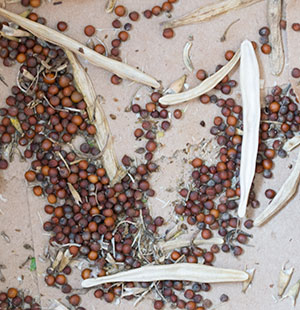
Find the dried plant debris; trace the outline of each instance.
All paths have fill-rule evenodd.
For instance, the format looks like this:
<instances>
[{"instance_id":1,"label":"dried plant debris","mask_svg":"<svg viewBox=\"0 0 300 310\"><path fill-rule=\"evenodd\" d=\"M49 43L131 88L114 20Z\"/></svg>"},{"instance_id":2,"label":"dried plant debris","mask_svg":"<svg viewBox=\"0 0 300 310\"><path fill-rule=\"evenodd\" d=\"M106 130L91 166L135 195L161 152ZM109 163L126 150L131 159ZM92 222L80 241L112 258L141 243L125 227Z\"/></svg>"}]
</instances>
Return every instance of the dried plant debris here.
<instances>
[{"instance_id":1,"label":"dried plant debris","mask_svg":"<svg viewBox=\"0 0 300 310\"><path fill-rule=\"evenodd\" d=\"M192 42L190 39L185 45L183 51L183 61L186 68L192 73L194 69L192 62L190 58L190 51L192 46Z\"/></svg>"},{"instance_id":2,"label":"dried plant debris","mask_svg":"<svg viewBox=\"0 0 300 310\"><path fill-rule=\"evenodd\" d=\"M0 15L12 21L27 30L37 37L44 40L70 50L75 53L80 55L85 58L91 63L115 74L123 78L127 78L140 83L156 88L160 88L160 83L152 77L142 72L137 69L126 64L104 56L90 49L84 45L73 39L48 27L25 18L4 9L0 8Z\"/></svg>"},{"instance_id":3,"label":"dried plant debris","mask_svg":"<svg viewBox=\"0 0 300 310\"><path fill-rule=\"evenodd\" d=\"M6 243L10 243L10 239L8 235L3 231L2 230L0 234L1 236L5 241Z\"/></svg>"},{"instance_id":4,"label":"dried plant debris","mask_svg":"<svg viewBox=\"0 0 300 310\"><path fill-rule=\"evenodd\" d=\"M283 147L284 150L288 152L292 151L294 149L300 145L300 135L297 135L295 136L291 139L285 142L284 146Z\"/></svg>"},{"instance_id":5,"label":"dried plant debris","mask_svg":"<svg viewBox=\"0 0 300 310\"><path fill-rule=\"evenodd\" d=\"M284 207L295 194L298 188L299 183L300 179L300 151L299 153L296 162L292 171L272 201L258 217L254 221L254 226L260 226L266 222L274 215Z\"/></svg>"},{"instance_id":6,"label":"dried plant debris","mask_svg":"<svg viewBox=\"0 0 300 310\"><path fill-rule=\"evenodd\" d=\"M244 293L245 293L252 282L253 280L256 269L254 268L250 269L247 269L246 271L249 276L247 280L243 282L242 291Z\"/></svg>"},{"instance_id":7,"label":"dried plant debris","mask_svg":"<svg viewBox=\"0 0 300 310\"><path fill-rule=\"evenodd\" d=\"M112 13L115 7L117 0L108 0L105 8L106 13Z\"/></svg>"},{"instance_id":8,"label":"dried plant debris","mask_svg":"<svg viewBox=\"0 0 300 310\"><path fill-rule=\"evenodd\" d=\"M166 105L173 105L191 100L197 97L210 91L232 70L239 60L240 56L240 50L237 50L235 54L231 60L218 71L214 74L204 80L201 84L194 88L187 91L176 94L165 95L159 99L159 103Z\"/></svg>"},{"instance_id":9,"label":"dried plant debris","mask_svg":"<svg viewBox=\"0 0 300 310\"><path fill-rule=\"evenodd\" d=\"M280 22L282 14L282 0L267 0L267 17L268 23L270 30L270 45L272 46L272 50L269 56L270 60L270 65L273 75L278 76L282 72L284 65L284 54L282 38L281 33Z\"/></svg>"},{"instance_id":10,"label":"dried plant debris","mask_svg":"<svg viewBox=\"0 0 300 310\"><path fill-rule=\"evenodd\" d=\"M221 245L224 243L224 239L216 237L217 238L203 239L199 238L195 239L176 239L165 242L160 242L159 245L162 251L167 252L177 248L180 248L195 245L193 246L206 245L210 245L214 244Z\"/></svg>"},{"instance_id":11,"label":"dried plant debris","mask_svg":"<svg viewBox=\"0 0 300 310\"><path fill-rule=\"evenodd\" d=\"M87 279L82 282L82 287L91 287L106 283L119 282L148 282L164 280L170 280L191 281L203 283L239 282L246 281L250 276L244 271L229 269L223 269L205 265L184 263L177 263L179 264L163 265L148 265L131 270L118 273L115 274L94 279Z\"/></svg>"},{"instance_id":12,"label":"dried plant debris","mask_svg":"<svg viewBox=\"0 0 300 310\"><path fill-rule=\"evenodd\" d=\"M290 298L292 301L292 305L295 306L296 304L297 299L299 294L300 288L300 280L298 280L288 291L286 295L283 296L283 299L288 298Z\"/></svg>"},{"instance_id":13,"label":"dried plant debris","mask_svg":"<svg viewBox=\"0 0 300 310\"><path fill-rule=\"evenodd\" d=\"M78 193L72 184L68 182L67 184L70 191L73 197L75 202L77 203L75 204L81 204L82 202L80 194Z\"/></svg>"},{"instance_id":14,"label":"dried plant debris","mask_svg":"<svg viewBox=\"0 0 300 310\"><path fill-rule=\"evenodd\" d=\"M170 85L164 92L164 94L174 94L179 93L183 90L185 82L186 82L187 75L185 74L179 78L170 84Z\"/></svg>"},{"instance_id":15,"label":"dried plant debris","mask_svg":"<svg viewBox=\"0 0 300 310\"><path fill-rule=\"evenodd\" d=\"M96 95L96 93L92 82L90 78L84 69L79 62L75 55L71 51L65 50L66 54L68 57L73 68L73 72L77 87L79 88L84 98L87 105L87 109L88 113L90 119L96 127L97 130L95 138L99 147L102 152L102 156L103 164L112 183L119 181L124 174L124 172L118 163L113 144L112 137L108 123L103 109L100 102L100 97Z\"/></svg>"},{"instance_id":16,"label":"dried plant debris","mask_svg":"<svg viewBox=\"0 0 300 310\"><path fill-rule=\"evenodd\" d=\"M283 265L279 275L278 283L277 288L278 286L278 296L281 297L284 293L291 279L292 275L294 271L294 267L288 268L290 269L285 269L285 265Z\"/></svg>"},{"instance_id":17,"label":"dried plant debris","mask_svg":"<svg viewBox=\"0 0 300 310\"><path fill-rule=\"evenodd\" d=\"M188 25L197 23L208 20L212 18L226 13L229 11L249 6L261 1L263 0L225 0L221 1L216 1L209 5L203 6L193 11L182 17L177 18L163 23L163 28L173 28L185 25Z\"/></svg>"},{"instance_id":18,"label":"dried plant debris","mask_svg":"<svg viewBox=\"0 0 300 310\"><path fill-rule=\"evenodd\" d=\"M254 49L251 42L246 39L241 45L240 79L243 108L243 135L241 156L240 179L240 183L241 195L238 210L238 215L241 219L245 216L248 199L255 173L259 139L260 115L260 99L259 76L259 69L257 60Z\"/></svg>"},{"instance_id":19,"label":"dried plant debris","mask_svg":"<svg viewBox=\"0 0 300 310\"><path fill-rule=\"evenodd\" d=\"M225 42L227 37L227 34L231 27L236 23L240 21L240 19L238 19L234 21L229 24L225 30L221 38L220 39L221 42Z\"/></svg>"}]
</instances>

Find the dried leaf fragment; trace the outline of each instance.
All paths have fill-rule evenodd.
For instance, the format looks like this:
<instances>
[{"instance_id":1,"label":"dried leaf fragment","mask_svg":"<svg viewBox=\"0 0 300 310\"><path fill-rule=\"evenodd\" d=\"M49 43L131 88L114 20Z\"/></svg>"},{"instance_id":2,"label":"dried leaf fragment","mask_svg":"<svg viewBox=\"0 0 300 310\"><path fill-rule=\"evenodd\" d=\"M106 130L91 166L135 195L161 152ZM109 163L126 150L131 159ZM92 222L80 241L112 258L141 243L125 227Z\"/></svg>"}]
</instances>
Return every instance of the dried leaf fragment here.
<instances>
[{"instance_id":1,"label":"dried leaf fragment","mask_svg":"<svg viewBox=\"0 0 300 310\"><path fill-rule=\"evenodd\" d=\"M64 253L60 263L59 265L58 272L60 272L69 264L73 257L73 256L70 252L68 248Z\"/></svg>"},{"instance_id":2,"label":"dried leaf fragment","mask_svg":"<svg viewBox=\"0 0 300 310\"><path fill-rule=\"evenodd\" d=\"M288 291L286 295L283 296L283 299L287 298L291 298L292 300L292 305L295 306L296 304L297 299L299 294L300 288L300 280L298 280Z\"/></svg>"},{"instance_id":3,"label":"dried leaf fragment","mask_svg":"<svg viewBox=\"0 0 300 310\"><path fill-rule=\"evenodd\" d=\"M268 23L270 30L270 45L272 46L272 50L269 56L270 66L272 70L272 74L276 76L280 75L283 69L284 65L284 53L281 33L280 24L281 17L282 13L282 0L268 0L267 5L267 17Z\"/></svg>"},{"instance_id":4,"label":"dried leaf fragment","mask_svg":"<svg viewBox=\"0 0 300 310\"><path fill-rule=\"evenodd\" d=\"M255 52L251 42L247 40L244 40L241 45L240 79L243 108L243 135L241 156L240 177L240 183L241 195L238 210L238 215L241 219L245 216L249 193L250 191L255 173L257 153L258 152L260 117L260 93L259 70L258 64Z\"/></svg>"},{"instance_id":5,"label":"dried leaf fragment","mask_svg":"<svg viewBox=\"0 0 300 310\"><path fill-rule=\"evenodd\" d=\"M173 94L180 93L183 89L187 76L186 73L179 78L170 84L170 85L164 92L164 94Z\"/></svg>"},{"instance_id":6,"label":"dried leaf fragment","mask_svg":"<svg viewBox=\"0 0 300 310\"><path fill-rule=\"evenodd\" d=\"M296 193L300 179L300 151L299 153L296 162L292 171L272 201L264 210L254 221L254 226L260 226L270 219L270 218L284 207L294 195Z\"/></svg>"},{"instance_id":7,"label":"dried leaf fragment","mask_svg":"<svg viewBox=\"0 0 300 310\"><path fill-rule=\"evenodd\" d=\"M60 249L57 254L55 259L52 264L52 268L55 269L56 269L56 268L60 263L63 257L64 251L61 249Z\"/></svg>"},{"instance_id":8,"label":"dried leaf fragment","mask_svg":"<svg viewBox=\"0 0 300 310\"><path fill-rule=\"evenodd\" d=\"M86 59L91 63L115 74L123 78L127 78L140 83L156 88L160 88L160 83L152 77L133 67L102 55L90 49L84 45L73 39L46 26L37 23L4 9L0 8L0 15L12 21L27 30L37 37L44 40L70 50L75 53L80 55ZM80 52L81 49L83 53Z\"/></svg>"},{"instance_id":9,"label":"dried leaf fragment","mask_svg":"<svg viewBox=\"0 0 300 310\"><path fill-rule=\"evenodd\" d=\"M280 297L282 296L290 281L294 270L294 267L288 268L290 269L285 269L285 268L283 265L279 275L278 286L278 296Z\"/></svg>"},{"instance_id":10,"label":"dried leaf fragment","mask_svg":"<svg viewBox=\"0 0 300 310\"><path fill-rule=\"evenodd\" d=\"M23 130L18 119L16 118L11 118L10 120L12 124L19 133L23 134Z\"/></svg>"},{"instance_id":11,"label":"dried leaf fragment","mask_svg":"<svg viewBox=\"0 0 300 310\"><path fill-rule=\"evenodd\" d=\"M68 187L74 199L77 204L81 204L82 202L80 194L78 193L72 184L68 182L67 185L68 183Z\"/></svg>"},{"instance_id":12,"label":"dried leaf fragment","mask_svg":"<svg viewBox=\"0 0 300 310\"><path fill-rule=\"evenodd\" d=\"M231 60L218 71L203 81L201 84L194 88L187 91L176 94L165 95L159 99L159 103L166 105L173 105L191 100L201 95L210 91L232 70L239 60L240 56L240 50L237 50L235 54Z\"/></svg>"},{"instance_id":13,"label":"dried leaf fragment","mask_svg":"<svg viewBox=\"0 0 300 310\"><path fill-rule=\"evenodd\" d=\"M198 264L178 263L179 264L163 265L148 265L138 268L118 273L111 275L93 279L87 279L82 282L82 287L91 287L105 283L120 282L150 282L164 280L178 280L210 283L233 282L242 282L247 280L249 276L246 272L238 270L218 268L210 266Z\"/></svg>"},{"instance_id":14,"label":"dried leaf fragment","mask_svg":"<svg viewBox=\"0 0 300 310\"><path fill-rule=\"evenodd\" d=\"M251 269L247 269L246 271L249 276L247 280L243 282L242 292L245 293L248 288L252 282L254 277L255 271L257 269L253 268Z\"/></svg>"},{"instance_id":15,"label":"dried leaf fragment","mask_svg":"<svg viewBox=\"0 0 300 310\"><path fill-rule=\"evenodd\" d=\"M197 23L208 20L212 18L223 14L229 11L249 6L261 1L263 0L224 0L222 1L217 1L209 5L203 6L191 12L184 16L163 23L163 28L173 28L185 25L188 25Z\"/></svg>"}]
</instances>

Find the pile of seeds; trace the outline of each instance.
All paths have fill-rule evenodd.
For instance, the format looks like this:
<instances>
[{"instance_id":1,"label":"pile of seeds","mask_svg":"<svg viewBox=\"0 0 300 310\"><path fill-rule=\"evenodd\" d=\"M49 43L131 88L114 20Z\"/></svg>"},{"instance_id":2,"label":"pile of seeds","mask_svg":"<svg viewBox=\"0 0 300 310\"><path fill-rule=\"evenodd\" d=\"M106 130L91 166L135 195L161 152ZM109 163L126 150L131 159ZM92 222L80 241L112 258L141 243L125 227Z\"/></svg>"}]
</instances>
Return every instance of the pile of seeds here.
<instances>
[{"instance_id":1,"label":"pile of seeds","mask_svg":"<svg viewBox=\"0 0 300 310\"><path fill-rule=\"evenodd\" d=\"M20 291L19 291L15 288L10 288L5 292L0 292L0 309L3 310L9 309L13 310L14 309L18 310L22 309L31 310L39 310L41 309L40 305L36 302L32 296L28 295L24 296L24 294Z\"/></svg>"},{"instance_id":2,"label":"pile of seeds","mask_svg":"<svg viewBox=\"0 0 300 310\"><path fill-rule=\"evenodd\" d=\"M108 275L153 263L160 264L173 264L179 262L213 264L215 257L220 250L219 244L211 244L209 250L197 245L175 248L163 254L160 246L164 239L156 232L164 223L163 217L152 218L146 200L156 194L149 182L150 175L159 168L154 159L154 154L158 147L157 136L171 127L172 115L179 120L182 116L182 110L173 109L158 103L162 93L155 91L149 95L149 101L143 104L131 104L131 111L137 115L142 125L134 130L135 137L146 144L136 152L144 156L143 164L137 165L125 154L122 161L127 173L120 181L112 185L101 160L103 150L99 150L95 138L97 127L89 120L83 95L76 88L67 56L63 50L33 36L22 38L19 42L2 37L0 41L0 54L6 67L12 65L16 59L21 65L18 75L18 85L11 87L11 94L6 100L7 107L0 109L1 120L0 131L1 144L0 157L0 169L6 169L15 150L21 149L24 157L31 161L31 168L25 173L25 177L34 194L48 199L44 209L49 218L43 225L44 230L52 233L49 244L57 249L56 256L46 271L45 282L50 286L56 286L66 295L70 304L80 310L81 296L73 293L67 277L72 271L69 261L83 259L89 264L81 268L82 279ZM191 162L193 168L190 187L179 190L184 200L175 206L175 213L186 218L185 228L196 225L203 241L211 239L215 230L225 241L221 248L223 252L231 252L237 256L243 253L241 245L246 243L250 235L240 228L235 212L240 194L238 181L243 129L242 122L242 106L231 97L223 99L222 95L230 95L237 82L227 76L215 87L215 91L221 91L221 96L203 94L199 99L202 104L212 103L221 108L221 116L215 117L211 132L220 147L219 160L216 165L207 166L202 158L196 157ZM275 156L286 157L286 151L282 148L286 140L290 139L299 131L300 117L299 107L292 89L281 90L277 85L265 99L266 105L262 110L259 152L257 159L256 172L267 178L272 177L273 160ZM153 308L162 309L166 301L181 309L207 309L213 304L205 295L211 288L210 284L168 280L151 283L147 282L136 283L132 282L100 285L94 292L94 296L110 303L120 297L130 300L138 297L137 302L148 292L153 291L156 295ZM0 293L0 309L21 306L23 300L13 288L7 293ZM131 26L125 23L124 28L112 42L111 54L118 58L120 42L127 40ZM252 189L248 200L253 209L260 206ZM27 18L44 24L46 20L31 12ZM114 13L120 17L126 15L126 8L117 5ZM39 309L29 297L25 297L24 302L28 304L28 309ZM85 34L92 37L96 29L90 25L85 27ZM202 81L207 78L207 73L202 69L197 72L197 78ZM170 12L173 1L163 3L161 10ZM131 12L128 17L133 21L139 20L138 12ZM229 62L234 55L234 51L227 51L224 58ZM267 198L274 198L275 192L269 188L266 192ZM105 47L96 45L95 50L104 55ZM248 219L243 225L248 229L252 228L252 220ZM149 14L158 15L158 7L154 7ZM112 76L113 84L119 84L118 76ZM223 294L219 299L225 303L229 297ZM113 27L120 28L119 20L114 20ZM58 29L62 31L66 29L66 25L59 24ZM220 64L215 71L222 69Z\"/></svg>"}]
</instances>

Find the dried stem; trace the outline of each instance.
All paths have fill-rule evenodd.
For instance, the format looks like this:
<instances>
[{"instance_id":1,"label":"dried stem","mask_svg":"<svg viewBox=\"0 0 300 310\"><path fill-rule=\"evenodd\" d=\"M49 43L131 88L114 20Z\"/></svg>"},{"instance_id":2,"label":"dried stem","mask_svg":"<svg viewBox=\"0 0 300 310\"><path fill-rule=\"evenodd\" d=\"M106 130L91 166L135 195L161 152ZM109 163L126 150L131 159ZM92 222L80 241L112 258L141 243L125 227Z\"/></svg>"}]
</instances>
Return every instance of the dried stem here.
<instances>
[{"instance_id":1,"label":"dried stem","mask_svg":"<svg viewBox=\"0 0 300 310\"><path fill-rule=\"evenodd\" d=\"M272 52L271 52L269 57L270 61L270 66L272 70L272 74L278 76L282 72L284 65L284 55L282 39L280 26L281 14L282 4L282 0L268 0L267 15L268 24L270 29L270 43L272 48Z\"/></svg>"},{"instance_id":2,"label":"dried stem","mask_svg":"<svg viewBox=\"0 0 300 310\"><path fill-rule=\"evenodd\" d=\"M212 18L223 14L229 11L249 6L261 1L263 0L225 0L221 1L217 1L209 5L203 6L181 17L163 23L163 28L173 28L185 25L188 25L197 23L208 20Z\"/></svg>"},{"instance_id":3,"label":"dried stem","mask_svg":"<svg viewBox=\"0 0 300 310\"><path fill-rule=\"evenodd\" d=\"M176 94L165 95L159 99L159 103L166 105L173 105L191 100L201 95L210 91L232 70L239 60L240 56L240 50L237 50L235 54L231 60L213 75L204 80L201 84L194 88L184 92Z\"/></svg>"},{"instance_id":4,"label":"dried stem","mask_svg":"<svg viewBox=\"0 0 300 310\"><path fill-rule=\"evenodd\" d=\"M85 58L91 63L115 74L121 77L130 79L137 82L157 88L160 87L159 82L152 77L124 63L106 57L90 49L77 41L46 26L37 23L1 8L0 9L0 15L12 21L30 32L37 37L49 42L70 50L75 53L80 55Z\"/></svg>"},{"instance_id":5,"label":"dried stem","mask_svg":"<svg viewBox=\"0 0 300 310\"><path fill-rule=\"evenodd\" d=\"M238 282L242 282L247 280L249 276L246 272L238 270L217 268L210 266L198 264L178 263L179 264L163 265L149 265L127 271L121 272L113 275L92 279L87 279L82 282L82 287L86 288L95 286L106 283L119 282L149 282L165 280L171 280L190 281L204 283Z\"/></svg>"}]
</instances>

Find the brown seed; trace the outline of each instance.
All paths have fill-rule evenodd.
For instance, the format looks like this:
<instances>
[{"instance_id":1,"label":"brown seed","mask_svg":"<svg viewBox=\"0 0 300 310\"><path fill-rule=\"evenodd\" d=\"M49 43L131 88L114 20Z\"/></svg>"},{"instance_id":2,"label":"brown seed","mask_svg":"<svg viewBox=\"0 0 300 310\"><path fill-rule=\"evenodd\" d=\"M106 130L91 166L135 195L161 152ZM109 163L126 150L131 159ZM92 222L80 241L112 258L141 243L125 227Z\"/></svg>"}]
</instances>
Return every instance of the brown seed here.
<instances>
[{"instance_id":1,"label":"brown seed","mask_svg":"<svg viewBox=\"0 0 300 310\"><path fill-rule=\"evenodd\" d=\"M152 11L150 10L145 10L143 14L145 18L147 18L148 19L152 17Z\"/></svg>"},{"instance_id":2,"label":"brown seed","mask_svg":"<svg viewBox=\"0 0 300 310\"><path fill-rule=\"evenodd\" d=\"M273 199L275 197L276 193L273 189L267 189L265 192L265 196L270 199Z\"/></svg>"},{"instance_id":3,"label":"brown seed","mask_svg":"<svg viewBox=\"0 0 300 310\"><path fill-rule=\"evenodd\" d=\"M28 171L25 173L25 177L28 182L32 182L34 181L36 177L36 173L33 171Z\"/></svg>"},{"instance_id":4,"label":"brown seed","mask_svg":"<svg viewBox=\"0 0 300 310\"><path fill-rule=\"evenodd\" d=\"M116 15L120 17L124 16L126 12L126 8L122 5L117 5L119 6L116 6L114 11Z\"/></svg>"},{"instance_id":5,"label":"brown seed","mask_svg":"<svg viewBox=\"0 0 300 310\"><path fill-rule=\"evenodd\" d=\"M31 7L36 8L40 6L41 4L41 0L30 0L30 6L33 6Z\"/></svg>"},{"instance_id":6,"label":"brown seed","mask_svg":"<svg viewBox=\"0 0 300 310\"><path fill-rule=\"evenodd\" d=\"M182 111L178 109L174 110L173 114L176 119L180 119L182 116Z\"/></svg>"},{"instance_id":7,"label":"brown seed","mask_svg":"<svg viewBox=\"0 0 300 310\"><path fill-rule=\"evenodd\" d=\"M137 21L139 18L139 13L135 11L134 11L129 14L129 18L133 21Z\"/></svg>"},{"instance_id":8,"label":"brown seed","mask_svg":"<svg viewBox=\"0 0 300 310\"><path fill-rule=\"evenodd\" d=\"M57 23L57 29L62 32L63 32L68 28L68 24L66 22L62 21L61 21Z\"/></svg>"},{"instance_id":9,"label":"brown seed","mask_svg":"<svg viewBox=\"0 0 300 310\"><path fill-rule=\"evenodd\" d=\"M162 6L162 10L168 12L169 12L173 9L173 5L169 2L167 1L163 3Z\"/></svg>"},{"instance_id":10,"label":"brown seed","mask_svg":"<svg viewBox=\"0 0 300 310\"><path fill-rule=\"evenodd\" d=\"M111 83L115 85L117 85L121 83L122 82L122 78L118 77L117 75L113 75L111 78Z\"/></svg>"},{"instance_id":11,"label":"brown seed","mask_svg":"<svg viewBox=\"0 0 300 310\"><path fill-rule=\"evenodd\" d=\"M300 23L293 23L292 25L292 29L295 31L300 31Z\"/></svg>"},{"instance_id":12,"label":"brown seed","mask_svg":"<svg viewBox=\"0 0 300 310\"><path fill-rule=\"evenodd\" d=\"M159 6L154 6L152 9L152 14L156 16L158 16L161 12L161 7Z\"/></svg>"},{"instance_id":13,"label":"brown seed","mask_svg":"<svg viewBox=\"0 0 300 310\"><path fill-rule=\"evenodd\" d=\"M234 55L235 53L231 50L227 50L229 51L226 51L225 55L225 59L228 61L230 61Z\"/></svg>"},{"instance_id":14,"label":"brown seed","mask_svg":"<svg viewBox=\"0 0 300 310\"><path fill-rule=\"evenodd\" d=\"M41 196L43 193L43 188L42 190L41 186L35 186L33 189L34 194L37 196Z\"/></svg>"},{"instance_id":15,"label":"brown seed","mask_svg":"<svg viewBox=\"0 0 300 310\"><path fill-rule=\"evenodd\" d=\"M74 306L76 306L80 303L81 299L79 295L75 294L73 296L72 294L69 298L69 303Z\"/></svg>"},{"instance_id":16,"label":"brown seed","mask_svg":"<svg viewBox=\"0 0 300 310\"><path fill-rule=\"evenodd\" d=\"M202 238L205 239L209 239L213 236L212 235L211 231L207 229L203 229L201 233Z\"/></svg>"},{"instance_id":17,"label":"brown seed","mask_svg":"<svg viewBox=\"0 0 300 310\"><path fill-rule=\"evenodd\" d=\"M91 25L87 25L84 29L85 36L86 35L90 37L93 36L96 30L95 27Z\"/></svg>"},{"instance_id":18,"label":"brown seed","mask_svg":"<svg viewBox=\"0 0 300 310\"><path fill-rule=\"evenodd\" d=\"M55 277L52 275L48 275L45 277L45 281L48 286L53 286L55 282Z\"/></svg>"},{"instance_id":19,"label":"brown seed","mask_svg":"<svg viewBox=\"0 0 300 310\"><path fill-rule=\"evenodd\" d=\"M118 19L116 19L112 22L112 26L115 28L121 28L122 24L121 23Z\"/></svg>"},{"instance_id":20,"label":"brown seed","mask_svg":"<svg viewBox=\"0 0 300 310\"><path fill-rule=\"evenodd\" d=\"M81 274L82 279L84 279L84 280L89 278L91 274L91 269L86 268L86 269L83 270Z\"/></svg>"},{"instance_id":21,"label":"brown seed","mask_svg":"<svg viewBox=\"0 0 300 310\"><path fill-rule=\"evenodd\" d=\"M200 158L195 158L191 163L194 168L198 168L201 167L203 162L202 161Z\"/></svg>"},{"instance_id":22,"label":"brown seed","mask_svg":"<svg viewBox=\"0 0 300 310\"><path fill-rule=\"evenodd\" d=\"M9 288L7 292L7 297L12 299L16 297L18 293L18 290L15 288Z\"/></svg>"},{"instance_id":23,"label":"brown seed","mask_svg":"<svg viewBox=\"0 0 300 310\"><path fill-rule=\"evenodd\" d=\"M173 29L169 28L167 28L163 30L163 35L166 39L170 39L173 38L174 34L174 33Z\"/></svg>"},{"instance_id":24,"label":"brown seed","mask_svg":"<svg viewBox=\"0 0 300 310\"><path fill-rule=\"evenodd\" d=\"M270 54L272 49L270 45L268 44L263 44L261 47L261 51L265 54Z\"/></svg>"},{"instance_id":25,"label":"brown seed","mask_svg":"<svg viewBox=\"0 0 300 310\"><path fill-rule=\"evenodd\" d=\"M198 80L202 81L207 78L207 74L205 70L201 69L197 71L196 75L197 79L200 79Z\"/></svg>"},{"instance_id":26,"label":"brown seed","mask_svg":"<svg viewBox=\"0 0 300 310\"><path fill-rule=\"evenodd\" d=\"M106 52L104 45L100 44L96 44L98 45L95 45L94 49L97 53L101 54L105 54L105 50Z\"/></svg>"},{"instance_id":27,"label":"brown seed","mask_svg":"<svg viewBox=\"0 0 300 310\"><path fill-rule=\"evenodd\" d=\"M118 37L121 41L127 41L127 40L129 36L128 32L124 31L120 31L122 32L119 32Z\"/></svg>"},{"instance_id":28,"label":"brown seed","mask_svg":"<svg viewBox=\"0 0 300 310\"><path fill-rule=\"evenodd\" d=\"M292 72L291 73L292 77L295 78L300 78L300 69L298 68L293 68Z\"/></svg>"},{"instance_id":29,"label":"brown seed","mask_svg":"<svg viewBox=\"0 0 300 310\"><path fill-rule=\"evenodd\" d=\"M164 302L161 300L155 300L154 303L154 309L159 310L163 308L164 306Z\"/></svg>"},{"instance_id":30,"label":"brown seed","mask_svg":"<svg viewBox=\"0 0 300 310\"><path fill-rule=\"evenodd\" d=\"M60 274L57 275L55 280L57 284L62 285L64 285L66 282L66 277L64 275Z\"/></svg>"}]
</instances>

